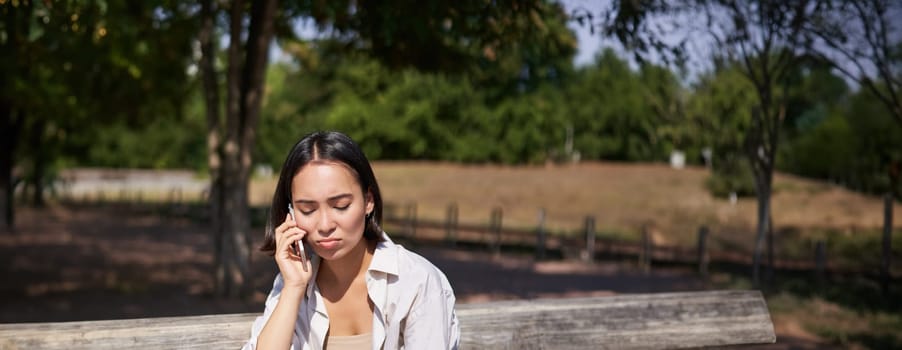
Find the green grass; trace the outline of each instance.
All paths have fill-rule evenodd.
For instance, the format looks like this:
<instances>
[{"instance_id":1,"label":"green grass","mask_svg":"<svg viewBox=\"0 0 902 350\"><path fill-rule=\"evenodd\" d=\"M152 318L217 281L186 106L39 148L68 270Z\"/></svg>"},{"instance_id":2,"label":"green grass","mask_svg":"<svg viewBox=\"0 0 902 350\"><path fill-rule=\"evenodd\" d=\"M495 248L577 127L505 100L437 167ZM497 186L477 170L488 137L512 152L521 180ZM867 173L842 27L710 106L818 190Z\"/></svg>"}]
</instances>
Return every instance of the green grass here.
<instances>
[{"instance_id":1,"label":"green grass","mask_svg":"<svg viewBox=\"0 0 902 350\"><path fill-rule=\"evenodd\" d=\"M859 349L902 349L902 281L895 281L887 295L880 290L879 284L868 278L860 277L828 279L821 284L810 275L779 272L775 278L775 283L766 289L767 303L778 332L790 327L785 325L797 325L811 337L815 337L826 343L844 348ZM716 288L739 289L751 289L753 284L741 273L719 272L711 275Z\"/></svg>"}]
</instances>

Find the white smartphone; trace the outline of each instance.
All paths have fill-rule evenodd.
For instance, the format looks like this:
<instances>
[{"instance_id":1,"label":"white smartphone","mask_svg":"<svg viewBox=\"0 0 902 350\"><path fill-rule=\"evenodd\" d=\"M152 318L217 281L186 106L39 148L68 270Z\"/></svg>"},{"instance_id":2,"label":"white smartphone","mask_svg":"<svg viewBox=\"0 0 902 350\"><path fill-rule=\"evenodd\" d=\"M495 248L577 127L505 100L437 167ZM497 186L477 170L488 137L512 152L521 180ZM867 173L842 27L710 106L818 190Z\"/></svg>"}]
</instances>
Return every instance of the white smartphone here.
<instances>
[{"instance_id":1,"label":"white smartphone","mask_svg":"<svg viewBox=\"0 0 902 350\"><path fill-rule=\"evenodd\" d=\"M302 266L305 272L308 272L307 265L307 258L306 253L304 247L303 240L299 240L295 242L294 248L296 254L301 258ZM290 215L293 222L294 221L296 225L297 223L294 213L292 203L288 203L288 211Z\"/></svg>"}]
</instances>

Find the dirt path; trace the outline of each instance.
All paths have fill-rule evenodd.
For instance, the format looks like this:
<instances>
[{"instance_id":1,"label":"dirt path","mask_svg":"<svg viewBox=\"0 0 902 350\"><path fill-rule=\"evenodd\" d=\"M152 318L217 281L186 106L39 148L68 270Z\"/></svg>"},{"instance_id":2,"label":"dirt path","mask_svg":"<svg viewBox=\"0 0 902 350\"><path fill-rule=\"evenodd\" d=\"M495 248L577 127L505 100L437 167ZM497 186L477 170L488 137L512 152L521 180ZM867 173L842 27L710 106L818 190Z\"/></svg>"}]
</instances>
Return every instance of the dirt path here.
<instances>
[{"instance_id":1,"label":"dirt path","mask_svg":"<svg viewBox=\"0 0 902 350\"><path fill-rule=\"evenodd\" d=\"M211 297L212 279L209 273L212 262L209 233L205 228L186 219L166 219L115 209L74 209L55 207L42 211L24 209L19 211L17 231L0 233L0 323L89 320L251 312L260 312L276 271L275 264L266 255L255 253L252 267L255 294L247 300L224 300ZM450 280L461 303L482 302L491 300L696 290L704 289L707 285L686 271L658 269L646 275L623 263L600 263L589 265L577 262L559 261L535 262L529 257L494 257L487 252L429 247L412 247L443 270ZM814 348L818 343L813 339L793 338L788 333L785 339L793 341L776 348Z\"/></svg>"}]
</instances>

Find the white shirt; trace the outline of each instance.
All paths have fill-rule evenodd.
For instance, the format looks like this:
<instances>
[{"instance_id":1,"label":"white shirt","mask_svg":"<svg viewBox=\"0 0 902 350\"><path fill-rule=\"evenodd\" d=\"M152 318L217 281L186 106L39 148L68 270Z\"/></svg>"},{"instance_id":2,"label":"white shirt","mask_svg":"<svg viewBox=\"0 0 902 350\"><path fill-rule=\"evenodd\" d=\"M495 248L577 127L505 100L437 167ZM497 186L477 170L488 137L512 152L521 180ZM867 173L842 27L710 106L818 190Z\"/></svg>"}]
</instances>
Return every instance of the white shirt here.
<instances>
[{"instance_id":1,"label":"white shirt","mask_svg":"<svg viewBox=\"0 0 902 350\"><path fill-rule=\"evenodd\" d=\"M374 304L372 341L373 349L457 349L459 341L459 324L454 310L455 298L453 291L445 275L426 259L394 243L383 233L384 241L378 243L366 275L368 297ZM319 257L313 256L314 272L304 298L300 305L290 350L322 350L329 327L328 315L323 299L315 282L319 264ZM275 279L272 290L266 301L264 314L253 322L251 338L244 346L243 350L253 350L256 346L257 338L277 305L284 282L280 273Z\"/></svg>"}]
</instances>

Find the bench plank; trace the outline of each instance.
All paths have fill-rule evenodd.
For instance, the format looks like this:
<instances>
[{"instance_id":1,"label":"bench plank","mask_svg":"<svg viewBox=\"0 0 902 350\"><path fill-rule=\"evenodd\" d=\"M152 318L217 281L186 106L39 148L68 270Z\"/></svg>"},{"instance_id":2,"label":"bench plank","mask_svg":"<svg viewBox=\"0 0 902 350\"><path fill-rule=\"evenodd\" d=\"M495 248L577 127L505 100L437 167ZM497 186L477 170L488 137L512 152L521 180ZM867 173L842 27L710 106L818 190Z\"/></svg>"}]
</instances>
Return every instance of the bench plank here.
<instances>
[{"instance_id":1,"label":"bench plank","mask_svg":"<svg viewBox=\"0 0 902 350\"><path fill-rule=\"evenodd\" d=\"M461 347L465 349L655 349L773 343L775 339L772 323L762 295L757 291L705 291L695 292L622 295L603 297L507 301L457 305L457 312L461 325ZM239 348L249 336L251 324L258 313L116 320L45 323L0 324L0 349L65 349L80 348L103 349L163 349Z\"/></svg>"},{"instance_id":2,"label":"bench plank","mask_svg":"<svg viewBox=\"0 0 902 350\"><path fill-rule=\"evenodd\" d=\"M776 340L768 309L759 291L710 291L696 292L626 295L590 298L547 299L531 301L511 301L461 305L457 307L461 322L462 345L468 348L521 349L663 349L750 344L772 343Z\"/></svg>"}]
</instances>

